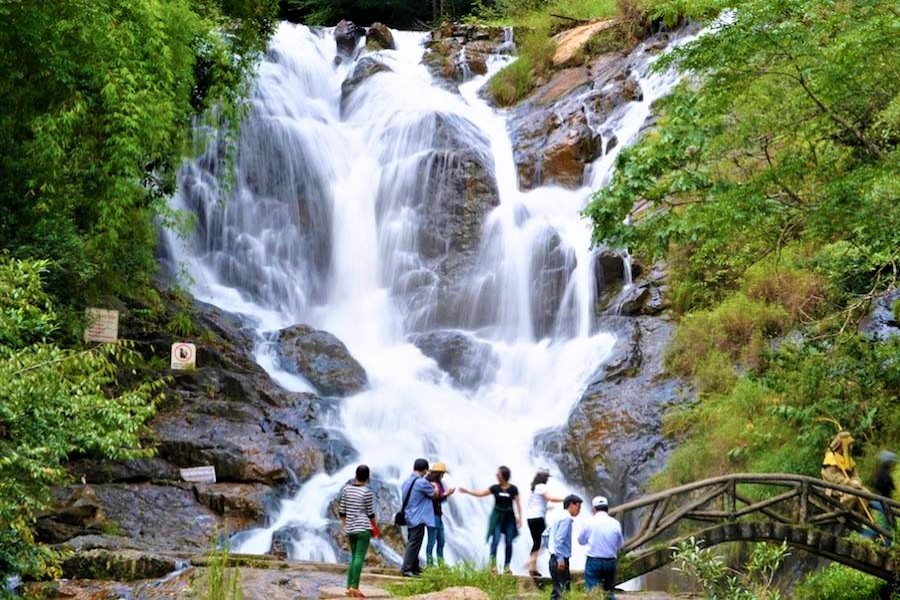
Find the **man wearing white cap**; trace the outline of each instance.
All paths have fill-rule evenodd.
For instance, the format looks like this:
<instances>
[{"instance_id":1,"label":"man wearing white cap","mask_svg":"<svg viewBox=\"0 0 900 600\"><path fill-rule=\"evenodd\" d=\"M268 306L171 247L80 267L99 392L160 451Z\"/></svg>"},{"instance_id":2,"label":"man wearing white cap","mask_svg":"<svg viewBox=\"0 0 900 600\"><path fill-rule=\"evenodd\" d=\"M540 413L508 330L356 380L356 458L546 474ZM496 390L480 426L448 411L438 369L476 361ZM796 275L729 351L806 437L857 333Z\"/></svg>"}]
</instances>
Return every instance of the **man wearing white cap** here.
<instances>
[{"instance_id":1,"label":"man wearing white cap","mask_svg":"<svg viewBox=\"0 0 900 600\"><path fill-rule=\"evenodd\" d=\"M586 590L602 585L603 589L609 593L609 598L614 599L615 576L618 553L624 544L624 540L620 523L608 514L608 499L602 496L596 496L592 499L593 515L587 522L578 537L578 543L587 546L587 558L584 577Z\"/></svg>"}]
</instances>

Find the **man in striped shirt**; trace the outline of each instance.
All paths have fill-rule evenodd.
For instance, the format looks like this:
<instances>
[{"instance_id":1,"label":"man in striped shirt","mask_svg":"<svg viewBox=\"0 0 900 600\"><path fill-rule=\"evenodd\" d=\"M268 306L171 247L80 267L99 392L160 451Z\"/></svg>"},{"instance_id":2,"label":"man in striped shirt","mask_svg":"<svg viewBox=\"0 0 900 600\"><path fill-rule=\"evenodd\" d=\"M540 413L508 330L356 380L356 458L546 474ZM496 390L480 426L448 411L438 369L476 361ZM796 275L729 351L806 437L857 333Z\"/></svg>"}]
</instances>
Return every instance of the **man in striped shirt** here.
<instances>
[{"instance_id":1,"label":"man in striped shirt","mask_svg":"<svg viewBox=\"0 0 900 600\"><path fill-rule=\"evenodd\" d=\"M347 596L360 598L365 597L359 589L361 573L370 541L374 530L377 537L377 529L375 525L374 496L371 490L367 486L370 475L370 471L367 465L359 465L356 470L356 478L343 487L340 497L339 513L342 523L342 531L348 536L351 558L348 570L347 587Z\"/></svg>"}]
</instances>

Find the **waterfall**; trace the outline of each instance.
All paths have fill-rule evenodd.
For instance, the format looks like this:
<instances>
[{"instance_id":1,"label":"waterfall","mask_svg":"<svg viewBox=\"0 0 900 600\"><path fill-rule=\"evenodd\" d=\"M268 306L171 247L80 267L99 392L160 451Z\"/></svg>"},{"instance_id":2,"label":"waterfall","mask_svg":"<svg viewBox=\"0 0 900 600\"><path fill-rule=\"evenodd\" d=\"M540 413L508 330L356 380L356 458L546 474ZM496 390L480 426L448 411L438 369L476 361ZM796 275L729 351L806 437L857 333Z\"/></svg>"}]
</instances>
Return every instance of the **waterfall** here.
<instances>
[{"instance_id":1,"label":"waterfall","mask_svg":"<svg viewBox=\"0 0 900 600\"><path fill-rule=\"evenodd\" d=\"M596 188L606 183L619 150L635 140L650 111L650 103L674 86L674 76L647 75L648 56L636 64L644 98L620 107L599 127L619 142L590 166L585 187L574 191L551 186L520 192L504 114L491 109L478 94L489 78L509 57L492 58L488 74L470 79L455 94L437 86L422 62L424 35L394 31L398 49L338 60L331 31L281 24L259 69L250 112L240 132L233 187L221 201L222 160L218 146L183 167L172 206L197 215L197 232L187 239L165 232L169 255L189 276L188 285L196 297L244 317L257 332L256 359L285 389L310 392L310 383L280 368L272 332L300 322L334 333L366 369L371 385L366 391L342 400L329 428L350 442L358 458L336 473L320 473L303 483L294 497L284 500L266 527L241 534L235 541L240 552L265 553L278 531L293 559L336 561L330 503L361 461L369 465L383 493L397 488L418 456L449 464L448 485L480 489L492 484L497 465L507 464L523 495L537 466L551 464L555 494L570 489L549 457L536 455L532 444L539 431L563 426L590 379L611 352L615 336L597 329L591 225L578 214ZM447 559L487 560L485 532L491 502L456 494L446 505ZM482 349L468 367L478 372L471 385L459 386L410 340L435 333L462 337ZM470 192L487 206L472 238L457 214L445 214L442 205ZM527 532L516 540L513 569L521 573L530 544Z\"/></svg>"}]
</instances>

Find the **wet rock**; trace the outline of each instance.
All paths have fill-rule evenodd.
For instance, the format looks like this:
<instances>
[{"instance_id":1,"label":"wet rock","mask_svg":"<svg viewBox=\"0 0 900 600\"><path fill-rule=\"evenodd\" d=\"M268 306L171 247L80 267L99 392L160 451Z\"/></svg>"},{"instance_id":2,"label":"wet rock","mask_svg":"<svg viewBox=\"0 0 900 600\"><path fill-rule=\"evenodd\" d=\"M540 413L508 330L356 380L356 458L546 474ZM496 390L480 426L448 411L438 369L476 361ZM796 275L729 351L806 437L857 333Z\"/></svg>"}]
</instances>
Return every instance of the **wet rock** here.
<instances>
[{"instance_id":1,"label":"wet rock","mask_svg":"<svg viewBox=\"0 0 900 600\"><path fill-rule=\"evenodd\" d=\"M565 67L553 74L549 81L541 85L527 98L511 110L508 125L513 146L520 187L526 190L543 185L553 184L575 189L584 183L585 168L618 144L614 131L617 111L624 104L642 99L642 91L633 70L647 58L642 46L630 53L610 52L588 59L574 51L560 66ZM579 29L584 32L603 24L594 23ZM573 29L560 35L573 35ZM651 117L645 125L653 123Z\"/></svg>"},{"instance_id":2,"label":"wet rock","mask_svg":"<svg viewBox=\"0 0 900 600\"><path fill-rule=\"evenodd\" d=\"M295 325L280 331L278 337L281 347L281 352L288 365L305 378L324 396L345 397L362 391L368 384L366 372L356 359L352 357L344 344L332 334L303 325Z\"/></svg>"},{"instance_id":3,"label":"wet rock","mask_svg":"<svg viewBox=\"0 0 900 600\"><path fill-rule=\"evenodd\" d=\"M556 102L561 98L591 83L591 75L589 70L585 67L571 68L565 69L554 74L553 78L536 92L534 96L534 102L539 105L544 106L550 105Z\"/></svg>"},{"instance_id":4,"label":"wet rock","mask_svg":"<svg viewBox=\"0 0 900 600\"><path fill-rule=\"evenodd\" d=\"M262 521L265 515L266 497L273 492L272 488L259 484L241 484L218 483L214 484L194 484L194 490L195 496L200 503L221 515L230 514L237 514L256 521Z\"/></svg>"},{"instance_id":5,"label":"wet rock","mask_svg":"<svg viewBox=\"0 0 900 600\"><path fill-rule=\"evenodd\" d=\"M512 109L508 122L520 184L523 189L531 189L540 185L555 184L570 188L580 187L584 182L585 167L602 155L604 137L611 138L613 132L600 130L604 121L619 106L625 103L624 89L634 57L612 53L600 56L584 66L565 69L554 74L550 81L540 87L524 102Z\"/></svg>"},{"instance_id":6,"label":"wet rock","mask_svg":"<svg viewBox=\"0 0 900 600\"><path fill-rule=\"evenodd\" d=\"M432 37L423 60L438 80L444 82L445 86L454 90L457 85L475 75L487 73L487 60L493 54L497 54L502 50L504 37L502 28L473 25L444 23L439 29L432 32Z\"/></svg>"},{"instance_id":7,"label":"wet rock","mask_svg":"<svg viewBox=\"0 0 900 600\"><path fill-rule=\"evenodd\" d=\"M491 380L499 366L499 361L489 343L478 340L467 332L446 330L411 335L408 339L426 355L436 361L441 370L448 374L455 386L465 389L473 389Z\"/></svg>"},{"instance_id":8,"label":"wet rock","mask_svg":"<svg viewBox=\"0 0 900 600\"><path fill-rule=\"evenodd\" d=\"M335 26L333 34L336 42L339 57L347 58L352 57L355 52L359 39L366 35L366 30L356 25L351 21L346 20L342 20Z\"/></svg>"},{"instance_id":9,"label":"wet rock","mask_svg":"<svg viewBox=\"0 0 900 600\"><path fill-rule=\"evenodd\" d=\"M660 432L663 409L671 404L682 400L684 393L680 381L666 376L663 365L663 352L672 335L672 325L658 318L602 317L598 326L599 330L613 332L617 337L612 355L596 373L563 429L541 435L537 447L555 457L565 475L585 489L609 496L615 504L636 496L651 474L663 467L669 447Z\"/></svg>"},{"instance_id":10,"label":"wet rock","mask_svg":"<svg viewBox=\"0 0 900 600\"><path fill-rule=\"evenodd\" d=\"M302 478L310 476L322 468L322 457L311 437L292 429L279 427L277 422L270 420L264 410L259 407L218 400L197 401L187 399L176 408L159 415L152 423L157 436L159 456L183 468L206 465L215 466L218 481L256 482L274 484L286 480L288 471L296 473Z\"/></svg>"},{"instance_id":11,"label":"wet rock","mask_svg":"<svg viewBox=\"0 0 900 600\"><path fill-rule=\"evenodd\" d=\"M357 63L351 75L344 80L341 87L342 94L341 99L342 112L346 111L350 97L357 88L365 81L377 73L393 71L387 65L370 56L363 56Z\"/></svg>"},{"instance_id":12,"label":"wet rock","mask_svg":"<svg viewBox=\"0 0 900 600\"><path fill-rule=\"evenodd\" d=\"M539 339L551 335L559 314L569 279L577 264L573 249L564 248L560 237L553 229L549 229L544 233L543 243L536 246L531 266L531 276L532 320L535 336Z\"/></svg>"},{"instance_id":13,"label":"wet rock","mask_svg":"<svg viewBox=\"0 0 900 600\"><path fill-rule=\"evenodd\" d=\"M894 304L900 301L900 288L894 288L883 293L874 300L871 312L860 324L860 332L872 338L884 340L894 336L900 335L900 323L894 311Z\"/></svg>"},{"instance_id":14,"label":"wet rock","mask_svg":"<svg viewBox=\"0 0 900 600\"><path fill-rule=\"evenodd\" d=\"M77 480L84 477L86 481L100 483L162 481L163 480L175 481L179 479L178 469L170 463L158 457L130 460L122 462L106 461L100 463L87 459L80 459L70 463L69 469Z\"/></svg>"},{"instance_id":15,"label":"wet rock","mask_svg":"<svg viewBox=\"0 0 900 600\"><path fill-rule=\"evenodd\" d=\"M376 22L371 25L366 31L366 45L368 49L373 50L383 50L381 49L396 50L396 45L391 30L384 24Z\"/></svg>"},{"instance_id":16,"label":"wet rock","mask_svg":"<svg viewBox=\"0 0 900 600\"><path fill-rule=\"evenodd\" d=\"M93 486L83 485L69 488L62 488L55 490L54 499L54 507L51 514L42 516L37 520L35 527L36 534L39 540L45 543L58 543L79 535L102 532L104 525L107 521L106 512L98 499L96 491Z\"/></svg>"},{"instance_id":17,"label":"wet rock","mask_svg":"<svg viewBox=\"0 0 900 600\"><path fill-rule=\"evenodd\" d=\"M159 578L163 577L179 568L181 564L177 558L147 552L132 550L111 551L100 549L95 549L77 553L64 559L60 566L64 577L75 579L109 579L119 581L130 581Z\"/></svg>"},{"instance_id":18,"label":"wet rock","mask_svg":"<svg viewBox=\"0 0 900 600\"><path fill-rule=\"evenodd\" d=\"M420 157L413 195L409 207L416 211L418 224L418 254L417 273L426 270L436 276L434 284L424 286L408 295L407 301L412 308L413 320L409 325L410 329L443 328L460 327L465 321L466 306L461 296L463 285L476 259L486 218L490 211L499 204L499 194L494 174L494 165L489 142L472 123L456 115L439 113L429 117L434 119L433 150Z\"/></svg>"}]
</instances>

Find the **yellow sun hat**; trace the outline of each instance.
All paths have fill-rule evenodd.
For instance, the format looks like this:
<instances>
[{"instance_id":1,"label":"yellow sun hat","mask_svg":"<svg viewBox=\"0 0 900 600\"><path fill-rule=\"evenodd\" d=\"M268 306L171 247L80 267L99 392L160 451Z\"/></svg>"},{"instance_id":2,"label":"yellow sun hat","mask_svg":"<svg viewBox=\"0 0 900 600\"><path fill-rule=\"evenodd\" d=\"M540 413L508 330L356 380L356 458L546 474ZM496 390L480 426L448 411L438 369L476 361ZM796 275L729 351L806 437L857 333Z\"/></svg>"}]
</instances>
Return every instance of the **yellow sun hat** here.
<instances>
[{"instance_id":1,"label":"yellow sun hat","mask_svg":"<svg viewBox=\"0 0 900 600\"><path fill-rule=\"evenodd\" d=\"M446 466L443 462L436 462L430 467L430 472L437 473L449 473L449 472Z\"/></svg>"}]
</instances>

